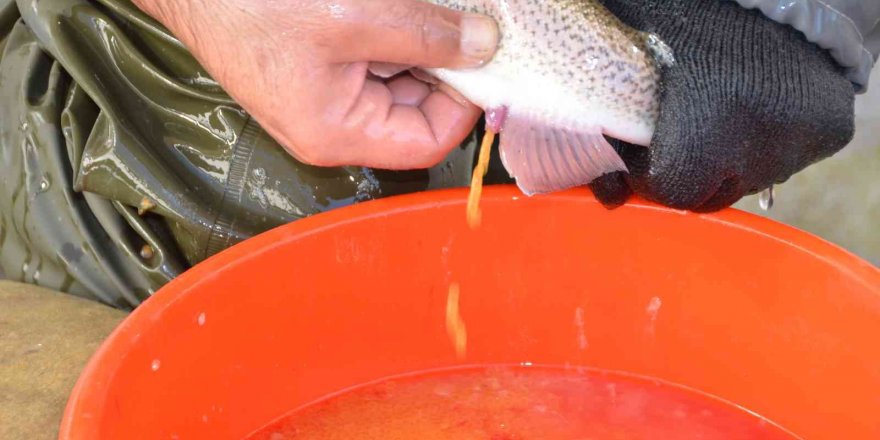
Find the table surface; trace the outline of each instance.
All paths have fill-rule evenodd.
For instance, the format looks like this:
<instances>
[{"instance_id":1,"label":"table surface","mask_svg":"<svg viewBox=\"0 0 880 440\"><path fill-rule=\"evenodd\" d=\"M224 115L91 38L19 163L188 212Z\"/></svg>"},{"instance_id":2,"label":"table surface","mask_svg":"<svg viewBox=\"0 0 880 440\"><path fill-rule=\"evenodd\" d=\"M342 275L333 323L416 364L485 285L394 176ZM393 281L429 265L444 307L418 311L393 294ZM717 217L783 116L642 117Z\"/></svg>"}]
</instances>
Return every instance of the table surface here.
<instances>
[{"instance_id":1,"label":"table surface","mask_svg":"<svg viewBox=\"0 0 880 440\"><path fill-rule=\"evenodd\" d=\"M0 280L0 440L36 440L57 438L59 425L68 396L85 364L100 344L126 315L124 312L93 302L38 287Z\"/></svg>"}]
</instances>

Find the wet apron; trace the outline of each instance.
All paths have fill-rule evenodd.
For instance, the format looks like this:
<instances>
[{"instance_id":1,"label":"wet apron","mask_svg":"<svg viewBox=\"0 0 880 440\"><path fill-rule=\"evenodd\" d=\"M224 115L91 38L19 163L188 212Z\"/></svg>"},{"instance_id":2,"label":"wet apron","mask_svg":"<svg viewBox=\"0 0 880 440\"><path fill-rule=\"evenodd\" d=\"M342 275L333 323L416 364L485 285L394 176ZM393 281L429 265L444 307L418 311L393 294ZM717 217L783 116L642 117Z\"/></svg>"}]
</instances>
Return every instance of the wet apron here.
<instances>
[{"instance_id":1,"label":"wet apron","mask_svg":"<svg viewBox=\"0 0 880 440\"><path fill-rule=\"evenodd\" d=\"M126 0L0 0L0 183L0 265L10 279L41 285L127 309L134 308L161 286L204 259L243 240L280 225L332 209L384 197L425 190L465 186L469 183L479 131L475 132L441 164L429 170L394 172L355 167L317 168L295 161L205 72L183 46L161 26ZM490 182L504 180L496 155Z\"/></svg>"}]
</instances>

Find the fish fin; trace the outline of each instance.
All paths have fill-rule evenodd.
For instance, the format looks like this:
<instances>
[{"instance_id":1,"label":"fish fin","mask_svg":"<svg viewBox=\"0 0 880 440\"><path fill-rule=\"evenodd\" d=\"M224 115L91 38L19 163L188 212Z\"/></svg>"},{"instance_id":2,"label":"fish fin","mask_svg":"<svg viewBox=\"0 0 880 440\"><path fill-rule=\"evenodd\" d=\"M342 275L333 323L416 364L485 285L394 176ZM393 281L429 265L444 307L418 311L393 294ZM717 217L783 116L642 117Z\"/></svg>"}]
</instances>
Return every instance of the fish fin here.
<instances>
[{"instance_id":1,"label":"fish fin","mask_svg":"<svg viewBox=\"0 0 880 440\"><path fill-rule=\"evenodd\" d=\"M626 165L614 149L603 136L601 128L575 129L547 125L533 118L516 115L510 115L505 122L500 143L501 158L505 167L525 194L530 195L548 193L585 185L605 174L618 171L627 171Z\"/></svg>"}]
</instances>

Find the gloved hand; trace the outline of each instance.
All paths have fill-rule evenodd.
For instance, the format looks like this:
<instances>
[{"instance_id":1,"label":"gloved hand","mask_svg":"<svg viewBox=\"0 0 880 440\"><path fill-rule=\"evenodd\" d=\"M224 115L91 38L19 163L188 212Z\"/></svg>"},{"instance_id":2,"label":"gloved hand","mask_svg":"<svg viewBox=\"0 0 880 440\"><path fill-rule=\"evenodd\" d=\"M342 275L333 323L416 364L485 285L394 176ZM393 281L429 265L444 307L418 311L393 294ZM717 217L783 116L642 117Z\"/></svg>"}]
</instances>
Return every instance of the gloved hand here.
<instances>
[{"instance_id":1,"label":"gloved hand","mask_svg":"<svg viewBox=\"0 0 880 440\"><path fill-rule=\"evenodd\" d=\"M646 198L671 207L702 212L713 211L728 207L744 196L758 192L785 181L804 168L837 152L851 141L854 131L854 88L827 51L810 42L798 31L768 19L759 11L746 9L731 1L711 0L601 0L611 11L634 28L656 34L675 51L676 64L662 70L661 112L650 149L618 142L615 146L628 165L630 174L618 173L604 176L590 185L596 195L607 207L618 207L634 192Z\"/></svg>"}]
</instances>

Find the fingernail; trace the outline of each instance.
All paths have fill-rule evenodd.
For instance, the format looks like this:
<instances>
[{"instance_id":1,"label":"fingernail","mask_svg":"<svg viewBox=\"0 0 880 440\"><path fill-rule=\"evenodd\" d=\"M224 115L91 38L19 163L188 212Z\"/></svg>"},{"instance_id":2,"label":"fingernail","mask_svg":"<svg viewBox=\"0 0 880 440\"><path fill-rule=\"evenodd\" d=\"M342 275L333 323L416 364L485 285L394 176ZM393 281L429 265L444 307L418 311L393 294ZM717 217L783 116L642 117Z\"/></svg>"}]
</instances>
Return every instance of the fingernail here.
<instances>
[{"instance_id":1,"label":"fingernail","mask_svg":"<svg viewBox=\"0 0 880 440\"><path fill-rule=\"evenodd\" d=\"M475 14L467 14L462 18L461 25L461 50L464 56L472 59L480 64L487 62L496 50L499 38L499 31L496 22L491 18L483 15Z\"/></svg>"}]
</instances>

